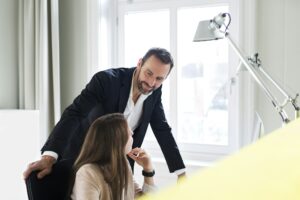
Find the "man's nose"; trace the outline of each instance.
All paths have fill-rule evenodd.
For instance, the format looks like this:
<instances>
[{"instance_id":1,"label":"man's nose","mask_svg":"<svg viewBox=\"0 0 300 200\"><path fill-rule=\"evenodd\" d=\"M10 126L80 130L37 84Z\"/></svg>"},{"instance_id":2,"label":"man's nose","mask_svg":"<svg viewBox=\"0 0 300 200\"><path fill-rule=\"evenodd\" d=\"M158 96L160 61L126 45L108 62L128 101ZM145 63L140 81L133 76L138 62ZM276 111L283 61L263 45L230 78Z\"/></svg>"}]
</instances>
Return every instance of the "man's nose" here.
<instances>
[{"instance_id":1,"label":"man's nose","mask_svg":"<svg viewBox=\"0 0 300 200\"><path fill-rule=\"evenodd\" d=\"M150 77L148 80L148 84L150 87L154 87L156 82L156 79L154 77Z\"/></svg>"}]
</instances>

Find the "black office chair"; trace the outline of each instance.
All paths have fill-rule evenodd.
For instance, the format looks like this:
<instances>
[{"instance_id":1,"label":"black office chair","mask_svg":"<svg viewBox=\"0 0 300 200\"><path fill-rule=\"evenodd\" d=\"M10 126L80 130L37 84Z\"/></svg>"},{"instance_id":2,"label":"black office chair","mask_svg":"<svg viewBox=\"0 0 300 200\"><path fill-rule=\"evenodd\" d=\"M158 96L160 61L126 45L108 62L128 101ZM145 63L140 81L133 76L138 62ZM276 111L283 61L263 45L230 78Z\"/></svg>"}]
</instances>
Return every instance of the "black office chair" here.
<instances>
[{"instance_id":1,"label":"black office chair","mask_svg":"<svg viewBox=\"0 0 300 200\"><path fill-rule=\"evenodd\" d=\"M26 185L28 197L29 200L64 200L69 198L67 197L68 193L71 173L71 171L73 161L69 159L64 159L66 160L61 160L54 164L52 171L50 174L41 179L37 179L37 171L32 172L28 178L26 180Z\"/></svg>"}]
</instances>

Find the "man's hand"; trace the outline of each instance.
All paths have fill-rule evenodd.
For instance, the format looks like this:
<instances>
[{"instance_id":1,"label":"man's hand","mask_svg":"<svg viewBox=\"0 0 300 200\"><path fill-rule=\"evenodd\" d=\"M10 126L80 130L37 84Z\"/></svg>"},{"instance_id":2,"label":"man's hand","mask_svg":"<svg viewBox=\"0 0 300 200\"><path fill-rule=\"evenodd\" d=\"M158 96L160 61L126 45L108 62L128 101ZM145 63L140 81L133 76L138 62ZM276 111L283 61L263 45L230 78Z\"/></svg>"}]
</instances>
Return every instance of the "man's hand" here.
<instances>
[{"instance_id":1,"label":"man's hand","mask_svg":"<svg viewBox=\"0 0 300 200\"><path fill-rule=\"evenodd\" d=\"M187 177L185 172L183 173L178 175L177 182L181 182L183 180L187 178L185 177Z\"/></svg>"},{"instance_id":2,"label":"man's hand","mask_svg":"<svg viewBox=\"0 0 300 200\"><path fill-rule=\"evenodd\" d=\"M46 175L51 173L53 164L54 164L56 160L52 156L44 155L40 160L33 162L29 164L26 170L23 174L24 179L27 179L31 172L38 170L39 172L37 175L37 176L40 180L42 178Z\"/></svg>"}]
</instances>

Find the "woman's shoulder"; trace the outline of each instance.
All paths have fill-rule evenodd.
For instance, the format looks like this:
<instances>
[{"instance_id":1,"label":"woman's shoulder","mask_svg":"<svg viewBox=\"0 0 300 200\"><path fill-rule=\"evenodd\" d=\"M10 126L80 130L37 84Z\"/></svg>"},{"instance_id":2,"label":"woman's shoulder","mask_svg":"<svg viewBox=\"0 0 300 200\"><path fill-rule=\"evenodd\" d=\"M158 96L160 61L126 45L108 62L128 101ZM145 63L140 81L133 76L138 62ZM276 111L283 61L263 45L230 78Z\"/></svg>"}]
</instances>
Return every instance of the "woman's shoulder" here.
<instances>
[{"instance_id":1,"label":"woman's shoulder","mask_svg":"<svg viewBox=\"0 0 300 200\"><path fill-rule=\"evenodd\" d=\"M100 170L99 166L95 164L92 164L88 163L90 164L85 164L79 168L76 174L78 176L84 176L93 178L97 177L98 181L100 177L100 180L103 179L103 175L101 170Z\"/></svg>"},{"instance_id":2,"label":"woman's shoulder","mask_svg":"<svg viewBox=\"0 0 300 200\"><path fill-rule=\"evenodd\" d=\"M76 199L98 199L103 200L107 200L111 199L110 196L110 189L108 185L105 181L102 174L102 171L98 165L94 164L86 164L82 166L81 166L77 172L76 175L75 182L73 190L75 197L78 196L78 198L73 198Z\"/></svg>"}]
</instances>

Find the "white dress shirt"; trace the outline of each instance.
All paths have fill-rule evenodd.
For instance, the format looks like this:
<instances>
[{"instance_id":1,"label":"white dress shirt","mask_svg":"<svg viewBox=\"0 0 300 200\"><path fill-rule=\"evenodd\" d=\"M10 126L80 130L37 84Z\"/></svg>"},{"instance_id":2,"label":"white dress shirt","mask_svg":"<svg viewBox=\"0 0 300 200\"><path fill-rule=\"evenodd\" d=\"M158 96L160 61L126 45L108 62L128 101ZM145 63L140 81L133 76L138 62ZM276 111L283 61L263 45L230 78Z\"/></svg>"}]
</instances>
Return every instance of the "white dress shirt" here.
<instances>
[{"instance_id":1,"label":"white dress shirt","mask_svg":"<svg viewBox=\"0 0 300 200\"><path fill-rule=\"evenodd\" d=\"M130 92L130 93L126 107L124 113L123 113L125 117L127 120L128 124L132 131L134 131L138 126L139 125L142 114L143 104L147 97L152 94L152 92L148 94L141 94L138 99L136 103L134 103L133 98L133 83L134 77L133 75L132 82Z\"/></svg>"}]
</instances>

